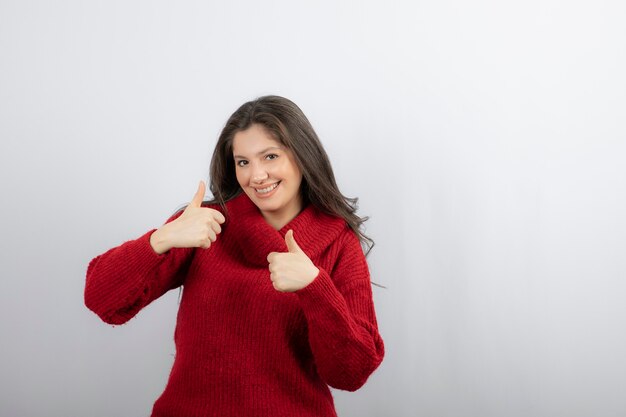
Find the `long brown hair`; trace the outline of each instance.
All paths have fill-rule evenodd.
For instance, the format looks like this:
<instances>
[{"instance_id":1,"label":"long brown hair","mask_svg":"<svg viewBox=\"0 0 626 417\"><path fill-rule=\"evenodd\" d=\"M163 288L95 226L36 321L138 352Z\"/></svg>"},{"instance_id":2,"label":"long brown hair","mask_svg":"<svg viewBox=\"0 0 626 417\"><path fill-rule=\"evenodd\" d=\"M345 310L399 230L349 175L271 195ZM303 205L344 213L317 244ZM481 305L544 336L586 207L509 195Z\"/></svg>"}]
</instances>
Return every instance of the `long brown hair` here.
<instances>
[{"instance_id":1,"label":"long brown hair","mask_svg":"<svg viewBox=\"0 0 626 417\"><path fill-rule=\"evenodd\" d=\"M321 211L344 219L352 230L357 234L367 254L375 244L361 229L363 223L369 218L356 215L358 198L347 198L339 191L329 159L318 137L308 119L297 105L283 96L267 95L248 102L239 107L229 118L218 139L212 158L210 168L210 189L214 199L209 203L218 204L224 207L226 202L239 195L242 191L236 178L233 154L233 140L236 133L247 129L254 124L261 125L277 140L292 151L297 164L303 175L300 191L304 204L310 203Z\"/></svg>"}]
</instances>

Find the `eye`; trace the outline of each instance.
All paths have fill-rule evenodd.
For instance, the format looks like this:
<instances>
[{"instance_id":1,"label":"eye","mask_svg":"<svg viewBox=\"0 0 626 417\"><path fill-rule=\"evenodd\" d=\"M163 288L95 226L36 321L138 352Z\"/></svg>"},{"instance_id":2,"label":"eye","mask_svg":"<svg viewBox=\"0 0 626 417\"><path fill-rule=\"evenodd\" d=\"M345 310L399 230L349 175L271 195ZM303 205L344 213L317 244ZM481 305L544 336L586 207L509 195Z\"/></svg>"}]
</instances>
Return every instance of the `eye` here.
<instances>
[{"instance_id":1,"label":"eye","mask_svg":"<svg viewBox=\"0 0 626 417\"><path fill-rule=\"evenodd\" d=\"M279 157L278 156L277 154L269 154L264 157L268 160L273 160Z\"/></svg>"},{"instance_id":2,"label":"eye","mask_svg":"<svg viewBox=\"0 0 626 417\"><path fill-rule=\"evenodd\" d=\"M236 160L236 165L240 167L242 167L248 164L248 161L244 160L238 160L237 162Z\"/></svg>"}]
</instances>

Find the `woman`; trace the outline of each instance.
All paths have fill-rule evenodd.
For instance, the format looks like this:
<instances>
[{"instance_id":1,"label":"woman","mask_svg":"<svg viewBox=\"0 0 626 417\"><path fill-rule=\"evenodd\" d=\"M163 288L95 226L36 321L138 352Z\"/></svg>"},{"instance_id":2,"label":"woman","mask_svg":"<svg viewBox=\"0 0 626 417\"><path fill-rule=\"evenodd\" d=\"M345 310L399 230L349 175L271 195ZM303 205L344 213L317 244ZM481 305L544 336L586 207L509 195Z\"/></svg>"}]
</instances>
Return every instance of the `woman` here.
<instances>
[{"instance_id":1,"label":"woman","mask_svg":"<svg viewBox=\"0 0 626 417\"><path fill-rule=\"evenodd\" d=\"M173 288L184 286L175 333L176 355L167 386L153 408L152 416L336 416L329 387L353 391L361 387L383 359L384 347L377 328L368 269L361 245L372 242L359 230L363 220L355 214L355 200L346 199L338 190L329 160L309 121L294 103L279 96L266 96L244 104L230 117L219 138L211 162L211 191L215 199L203 204L205 185L201 182L191 203L161 227L94 258L88 266L84 303L107 323L120 324L129 320L152 301Z\"/></svg>"}]
</instances>

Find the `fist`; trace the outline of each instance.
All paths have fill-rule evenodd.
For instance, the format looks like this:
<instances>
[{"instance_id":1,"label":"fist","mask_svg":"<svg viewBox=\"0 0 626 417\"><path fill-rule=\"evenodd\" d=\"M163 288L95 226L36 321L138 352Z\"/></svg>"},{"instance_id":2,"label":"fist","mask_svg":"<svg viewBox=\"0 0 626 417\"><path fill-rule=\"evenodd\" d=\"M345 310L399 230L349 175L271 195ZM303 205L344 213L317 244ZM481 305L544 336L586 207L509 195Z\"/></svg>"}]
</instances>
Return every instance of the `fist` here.
<instances>
[{"instance_id":1,"label":"fist","mask_svg":"<svg viewBox=\"0 0 626 417\"><path fill-rule=\"evenodd\" d=\"M150 242L155 252L161 254L175 247L179 248L196 247L207 249L215 242L219 233L221 233L221 225L225 220L224 216L219 211L201 206L205 192L205 185L203 181L200 181L197 191L192 200L179 217L171 222L164 225L152 234Z\"/></svg>"},{"instance_id":2,"label":"fist","mask_svg":"<svg viewBox=\"0 0 626 417\"><path fill-rule=\"evenodd\" d=\"M283 253L275 252L271 252L267 257L269 264L270 277L273 285L276 290L282 292L293 292L306 287L318 276L319 270L297 244L293 236L293 230L289 230L285 236L285 242L288 248L288 252Z\"/></svg>"}]
</instances>

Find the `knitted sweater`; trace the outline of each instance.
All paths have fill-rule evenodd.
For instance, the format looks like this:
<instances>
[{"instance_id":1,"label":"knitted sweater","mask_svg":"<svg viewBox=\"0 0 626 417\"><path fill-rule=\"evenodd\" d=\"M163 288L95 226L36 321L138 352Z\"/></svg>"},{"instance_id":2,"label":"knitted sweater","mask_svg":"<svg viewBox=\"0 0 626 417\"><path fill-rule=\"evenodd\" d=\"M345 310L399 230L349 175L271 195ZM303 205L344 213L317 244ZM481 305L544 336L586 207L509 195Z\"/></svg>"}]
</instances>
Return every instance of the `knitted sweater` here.
<instances>
[{"instance_id":1,"label":"knitted sweater","mask_svg":"<svg viewBox=\"0 0 626 417\"><path fill-rule=\"evenodd\" d=\"M372 298L368 267L357 237L344 220L324 214L310 205L281 230L275 230L265 221L257 208L244 193L227 203L222 232L209 249L191 248L173 249L162 255L155 254L149 243L151 231L135 240L129 241L93 259L88 266L85 293L85 304L107 323L118 324L126 322L152 301L171 289L184 285L174 336L176 355L166 388L153 407L152 417L191 417L336 416L329 386L352 391L360 388L381 362L384 354L383 342L378 332ZM295 240L321 272L307 287L292 293L282 293L275 290L269 276L267 256L270 252L287 252L284 235L293 228Z\"/></svg>"}]
</instances>

